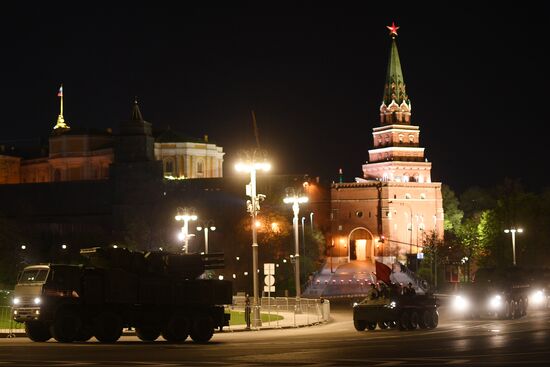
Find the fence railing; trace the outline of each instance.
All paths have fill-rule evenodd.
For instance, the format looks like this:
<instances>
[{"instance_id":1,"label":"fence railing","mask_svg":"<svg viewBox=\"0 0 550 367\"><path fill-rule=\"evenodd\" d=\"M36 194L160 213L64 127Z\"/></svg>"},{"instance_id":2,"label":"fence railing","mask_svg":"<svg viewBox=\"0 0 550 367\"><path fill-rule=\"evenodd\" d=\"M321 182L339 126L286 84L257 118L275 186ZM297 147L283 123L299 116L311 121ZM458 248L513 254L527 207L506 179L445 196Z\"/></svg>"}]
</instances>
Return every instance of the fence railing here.
<instances>
[{"instance_id":1,"label":"fence railing","mask_svg":"<svg viewBox=\"0 0 550 367\"><path fill-rule=\"evenodd\" d=\"M330 320L330 301L323 299L317 299L301 298L298 302L296 298L286 297L262 297L260 300L260 312L264 314L271 314L284 317L286 326L294 326L294 327L319 323ZM238 295L233 297L233 302L232 307L244 309L246 297ZM282 327L283 323L277 317L276 321L266 323L262 326L271 326Z\"/></svg>"},{"instance_id":2,"label":"fence railing","mask_svg":"<svg viewBox=\"0 0 550 367\"><path fill-rule=\"evenodd\" d=\"M0 306L0 334L6 334L8 337L13 336L14 331L19 331L24 328L24 324L15 322L12 317L12 306Z\"/></svg>"}]
</instances>

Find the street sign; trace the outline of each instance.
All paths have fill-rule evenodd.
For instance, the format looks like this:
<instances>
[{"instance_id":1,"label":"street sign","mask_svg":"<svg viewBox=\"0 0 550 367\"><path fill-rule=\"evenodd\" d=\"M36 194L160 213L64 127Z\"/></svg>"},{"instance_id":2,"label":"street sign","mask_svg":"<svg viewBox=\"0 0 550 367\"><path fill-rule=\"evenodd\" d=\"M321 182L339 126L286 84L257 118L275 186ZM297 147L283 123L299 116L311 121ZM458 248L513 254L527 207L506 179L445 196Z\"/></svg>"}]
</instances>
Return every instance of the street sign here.
<instances>
[{"instance_id":1,"label":"street sign","mask_svg":"<svg viewBox=\"0 0 550 367\"><path fill-rule=\"evenodd\" d=\"M270 286L274 286L275 282L275 277L272 275L266 275L264 281L265 285Z\"/></svg>"},{"instance_id":2,"label":"street sign","mask_svg":"<svg viewBox=\"0 0 550 367\"><path fill-rule=\"evenodd\" d=\"M275 264L273 263L264 263L264 275L275 275Z\"/></svg>"},{"instance_id":3,"label":"street sign","mask_svg":"<svg viewBox=\"0 0 550 367\"><path fill-rule=\"evenodd\" d=\"M269 292L267 293L274 292L275 292L275 286L264 286L264 292Z\"/></svg>"},{"instance_id":4,"label":"street sign","mask_svg":"<svg viewBox=\"0 0 550 367\"><path fill-rule=\"evenodd\" d=\"M418 253L417 254L417 259L423 259L424 257L424 253L420 252Z\"/></svg>"}]
</instances>

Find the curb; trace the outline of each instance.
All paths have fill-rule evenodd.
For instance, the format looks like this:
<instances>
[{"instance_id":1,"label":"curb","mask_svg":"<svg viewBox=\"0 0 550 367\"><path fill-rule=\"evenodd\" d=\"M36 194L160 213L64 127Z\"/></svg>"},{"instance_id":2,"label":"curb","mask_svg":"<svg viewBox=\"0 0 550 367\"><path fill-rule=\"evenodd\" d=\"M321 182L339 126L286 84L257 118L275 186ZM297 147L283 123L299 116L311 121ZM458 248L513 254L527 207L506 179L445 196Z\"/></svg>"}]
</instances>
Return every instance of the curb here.
<instances>
[{"instance_id":1,"label":"curb","mask_svg":"<svg viewBox=\"0 0 550 367\"><path fill-rule=\"evenodd\" d=\"M259 328L252 328L248 329L244 328L231 329L225 326L223 330L215 330L214 332L215 334L220 333L246 332L272 330L291 329L295 329L307 327L320 325L328 323L330 320L325 321L320 321L308 324L292 325L278 326L263 326ZM0 333L0 338L11 338L26 337L25 329L19 329L11 333ZM136 336L136 332L130 331L132 332L124 332L122 336Z\"/></svg>"}]
</instances>

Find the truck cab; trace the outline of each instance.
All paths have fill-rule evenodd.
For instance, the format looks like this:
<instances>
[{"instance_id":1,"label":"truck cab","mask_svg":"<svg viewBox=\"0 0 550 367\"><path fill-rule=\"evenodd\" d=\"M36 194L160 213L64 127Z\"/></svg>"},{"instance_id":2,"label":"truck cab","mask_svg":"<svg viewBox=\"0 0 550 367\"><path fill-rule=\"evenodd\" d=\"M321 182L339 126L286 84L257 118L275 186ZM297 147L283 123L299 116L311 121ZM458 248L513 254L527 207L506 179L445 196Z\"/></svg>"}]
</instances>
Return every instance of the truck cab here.
<instances>
[{"instance_id":1,"label":"truck cab","mask_svg":"<svg viewBox=\"0 0 550 367\"><path fill-rule=\"evenodd\" d=\"M14 297L12 301L13 305L13 317L16 322L24 322L30 320L36 320L40 318L41 312L41 306L44 299L43 294L43 289L50 271L49 265L37 265L27 267L19 274L16 286L15 285Z\"/></svg>"}]
</instances>

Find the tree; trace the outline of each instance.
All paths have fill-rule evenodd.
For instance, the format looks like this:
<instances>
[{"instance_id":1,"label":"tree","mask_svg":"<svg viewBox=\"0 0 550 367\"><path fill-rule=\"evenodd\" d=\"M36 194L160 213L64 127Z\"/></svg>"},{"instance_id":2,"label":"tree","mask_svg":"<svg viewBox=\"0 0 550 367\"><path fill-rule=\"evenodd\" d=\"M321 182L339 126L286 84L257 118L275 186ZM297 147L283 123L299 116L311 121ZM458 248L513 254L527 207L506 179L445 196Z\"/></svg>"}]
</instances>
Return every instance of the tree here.
<instances>
[{"instance_id":1,"label":"tree","mask_svg":"<svg viewBox=\"0 0 550 367\"><path fill-rule=\"evenodd\" d=\"M454 193L449 186L442 184L442 192L444 215L445 215L444 222L444 231L455 231L459 230L464 213L459 207L459 203L458 199Z\"/></svg>"}]
</instances>

